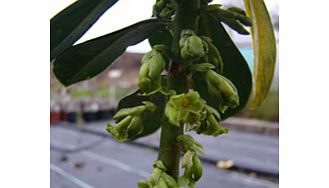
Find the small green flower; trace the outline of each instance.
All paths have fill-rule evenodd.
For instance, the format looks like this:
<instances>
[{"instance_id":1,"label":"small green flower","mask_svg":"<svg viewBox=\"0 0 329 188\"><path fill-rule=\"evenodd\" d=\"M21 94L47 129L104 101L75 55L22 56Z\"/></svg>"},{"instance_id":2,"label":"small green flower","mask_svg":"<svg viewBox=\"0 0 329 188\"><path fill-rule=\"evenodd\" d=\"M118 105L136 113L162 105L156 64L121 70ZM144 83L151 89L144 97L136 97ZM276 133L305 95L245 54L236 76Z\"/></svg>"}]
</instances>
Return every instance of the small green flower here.
<instances>
[{"instance_id":1,"label":"small green flower","mask_svg":"<svg viewBox=\"0 0 329 188\"><path fill-rule=\"evenodd\" d=\"M182 168L184 168L184 174L183 176L179 178L179 184L182 188L183 187L186 185L190 185L188 186L195 185L195 182L199 180L201 178L203 171L201 162L195 151L191 150L187 150L184 155L182 161Z\"/></svg>"},{"instance_id":2,"label":"small green flower","mask_svg":"<svg viewBox=\"0 0 329 188\"><path fill-rule=\"evenodd\" d=\"M172 16L175 12L174 8L173 7L172 2L169 0L157 0L155 4L153 6L153 16L160 18L168 18L168 19L172 17Z\"/></svg>"},{"instance_id":3,"label":"small green flower","mask_svg":"<svg viewBox=\"0 0 329 188\"><path fill-rule=\"evenodd\" d=\"M200 143L199 143L195 140L189 135L188 135L184 134L186 135L181 135L177 137L177 141L181 143L182 145L183 151L189 151L187 150L197 151L204 155L205 155L205 153L203 149L203 148Z\"/></svg>"},{"instance_id":4,"label":"small green flower","mask_svg":"<svg viewBox=\"0 0 329 188\"><path fill-rule=\"evenodd\" d=\"M218 98L220 100L220 104L219 108L222 113L224 113L228 107L232 108L236 108L239 104L239 97L238 92L236 88L232 82L228 79L212 70L208 70L206 73L208 89L209 93L213 96Z\"/></svg>"},{"instance_id":5,"label":"small green flower","mask_svg":"<svg viewBox=\"0 0 329 188\"><path fill-rule=\"evenodd\" d=\"M194 123L198 122L200 119L199 115L203 108L204 104L204 103L200 98L199 94L198 93L194 91L195 92L185 93L178 95L171 96L166 106L165 113L168 118L170 123L173 125L179 126L181 122L185 122Z\"/></svg>"},{"instance_id":6,"label":"small green flower","mask_svg":"<svg viewBox=\"0 0 329 188\"><path fill-rule=\"evenodd\" d=\"M159 89L161 85L161 74L164 69L167 62L166 58L162 55L161 50L162 45L155 45L151 51L144 55L141 61L142 65L140 68L138 85L145 93L149 93L151 92Z\"/></svg>"},{"instance_id":7,"label":"small green flower","mask_svg":"<svg viewBox=\"0 0 329 188\"><path fill-rule=\"evenodd\" d=\"M205 105L206 115L204 116L206 116L204 121L202 121L201 126L196 130L198 134L201 134L215 136L215 137L222 134L228 133L228 129L223 127L222 126L222 122L220 116L220 114L213 108L207 105Z\"/></svg>"},{"instance_id":8,"label":"small green flower","mask_svg":"<svg viewBox=\"0 0 329 188\"><path fill-rule=\"evenodd\" d=\"M107 124L106 130L110 133L111 133L114 138L119 141L123 141L131 139L135 137L142 132L144 128L143 125L143 121L142 117L145 111L149 111L150 112L154 111L156 107L153 103L145 101L143 101L143 105L138 106L131 108L124 108L117 112L113 119L117 124L118 125L114 126Z\"/></svg>"},{"instance_id":9,"label":"small green flower","mask_svg":"<svg viewBox=\"0 0 329 188\"><path fill-rule=\"evenodd\" d=\"M224 65L220 53L216 47L212 42L211 38L207 37L202 37L204 45L205 46L207 47L206 61L212 64L222 73L224 68Z\"/></svg>"},{"instance_id":10,"label":"small green flower","mask_svg":"<svg viewBox=\"0 0 329 188\"><path fill-rule=\"evenodd\" d=\"M179 43L181 49L180 53L182 58L185 59L196 60L205 55L205 47L201 38L195 35L195 33L191 30L183 30L181 34L181 37Z\"/></svg>"},{"instance_id":11,"label":"small green flower","mask_svg":"<svg viewBox=\"0 0 329 188\"><path fill-rule=\"evenodd\" d=\"M148 182L147 180L143 180L139 181L138 186L140 188L150 188L154 187L154 188L158 187L161 188L163 187L174 188L178 187L175 179L166 173L167 168L165 166L161 160L158 160L154 162L153 166L153 170L150 176Z\"/></svg>"}]
</instances>

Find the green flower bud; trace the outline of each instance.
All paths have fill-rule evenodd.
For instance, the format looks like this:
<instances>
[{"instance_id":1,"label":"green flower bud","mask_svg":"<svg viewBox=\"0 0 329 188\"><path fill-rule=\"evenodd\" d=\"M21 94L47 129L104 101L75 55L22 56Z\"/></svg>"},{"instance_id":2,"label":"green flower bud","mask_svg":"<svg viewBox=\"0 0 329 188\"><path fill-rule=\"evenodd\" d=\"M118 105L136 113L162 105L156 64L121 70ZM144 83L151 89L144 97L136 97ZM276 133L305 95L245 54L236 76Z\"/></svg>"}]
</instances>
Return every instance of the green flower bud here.
<instances>
[{"instance_id":1,"label":"green flower bud","mask_svg":"<svg viewBox=\"0 0 329 188\"><path fill-rule=\"evenodd\" d=\"M148 181L144 180L140 180L138 183L138 188L151 188L151 186Z\"/></svg>"},{"instance_id":2,"label":"green flower bud","mask_svg":"<svg viewBox=\"0 0 329 188\"><path fill-rule=\"evenodd\" d=\"M194 175L193 179L196 181L197 181L201 178L203 171L201 162L198 156L195 154L193 157L193 175Z\"/></svg>"},{"instance_id":3,"label":"green flower bud","mask_svg":"<svg viewBox=\"0 0 329 188\"><path fill-rule=\"evenodd\" d=\"M164 171L166 171L167 170L165 166L161 160L158 160L153 163L153 168L158 168Z\"/></svg>"},{"instance_id":4,"label":"green flower bud","mask_svg":"<svg viewBox=\"0 0 329 188\"><path fill-rule=\"evenodd\" d=\"M180 125L180 120L178 112L177 114L177 109L172 105L168 102L166 105L165 110L165 114L168 118L170 123L173 125L178 126Z\"/></svg>"},{"instance_id":5,"label":"green flower bud","mask_svg":"<svg viewBox=\"0 0 329 188\"><path fill-rule=\"evenodd\" d=\"M149 181L152 186L158 185L157 184L158 182L161 174L162 172L162 170L158 168L154 168L149 178Z\"/></svg>"},{"instance_id":6,"label":"green flower bud","mask_svg":"<svg viewBox=\"0 0 329 188\"><path fill-rule=\"evenodd\" d=\"M159 178L158 184L157 182L156 187L158 188L169 188L166 182L162 176Z\"/></svg>"},{"instance_id":7,"label":"green flower bud","mask_svg":"<svg viewBox=\"0 0 329 188\"><path fill-rule=\"evenodd\" d=\"M183 59L187 59L196 60L205 55L205 48L203 44L202 40L200 37L196 36L192 30L183 30L181 34L181 37L179 42L181 50L180 52L181 56Z\"/></svg>"},{"instance_id":8,"label":"green flower bud","mask_svg":"<svg viewBox=\"0 0 329 188\"><path fill-rule=\"evenodd\" d=\"M193 151L197 151L203 154L204 156L205 154L205 153L202 146L189 135L181 135L177 137L177 141L182 143L183 149L183 151L191 150Z\"/></svg>"},{"instance_id":9,"label":"green flower bud","mask_svg":"<svg viewBox=\"0 0 329 188\"><path fill-rule=\"evenodd\" d=\"M152 89L152 82L149 77L148 79L149 68L149 64L147 63L143 63L145 64L142 64L140 68L139 77L138 86L142 89L148 91Z\"/></svg>"},{"instance_id":10,"label":"green flower bud","mask_svg":"<svg viewBox=\"0 0 329 188\"><path fill-rule=\"evenodd\" d=\"M179 179L179 184L180 186L184 186L187 184L190 186L194 186L196 181L198 181L202 175L202 167L201 162L197 155L196 155L195 151L188 149L185 153L182 160L182 168L184 168L184 173L183 177Z\"/></svg>"},{"instance_id":11,"label":"green flower bud","mask_svg":"<svg viewBox=\"0 0 329 188\"><path fill-rule=\"evenodd\" d=\"M193 157L195 154L195 152L190 150L186 151L189 152L188 156L186 156L185 161L184 167L182 164L182 166L184 169L184 176L187 177L188 180L191 180L193 175Z\"/></svg>"},{"instance_id":12,"label":"green flower bud","mask_svg":"<svg viewBox=\"0 0 329 188\"><path fill-rule=\"evenodd\" d=\"M146 110L151 111L149 112L154 112L156 109L156 105L153 103L148 101L144 101L142 102L145 106Z\"/></svg>"},{"instance_id":13,"label":"green flower bud","mask_svg":"<svg viewBox=\"0 0 329 188\"><path fill-rule=\"evenodd\" d=\"M122 141L126 139L126 133L125 135L126 129L131 121L133 117L129 115L130 116L127 116L119 122L116 126L112 126L109 124L107 124L106 130L113 135L113 137L117 139L118 141Z\"/></svg>"},{"instance_id":14,"label":"green flower bud","mask_svg":"<svg viewBox=\"0 0 329 188\"><path fill-rule=\"evenodd\" d=\"M188 149L186 153L185 151L185 153L182 160L182 167L184 168L188 166L192 161L193 156L195 153L193 151L189 150Z\"/></svg>"},{"instance_id":15,"label":"green flower bud","mask_svg":"<svg viewBox=\"0 0 329 188\"><path fill-rule=\"evenodd\" d=\"M166 173L164 171L161 175L161 176L165 181L169 188L174 188L178 187L177 184L176 180L172 177Z\"/></svg>"},{"instance_id":16,"label":"green flower bud","mask_svg":"<svg viewBox=\"0 0 329 188\"><path fill-rule=\"evenodd\" d=\"M132 108L125 108L119 109L121 110L117 112L113 118L116 122L120 120L129 115L141 115L146 109L147 108L143 105L139 105L141 106L137 106Z\"/></svg>"},{"instance_id":17,"label":"green flower bud","mask_svg":"<svg viewBox=\"0 0 329 188\"><path fill-rule=\"evenodd\" d=\"M216 89L220 95L221 96L216 96L223 99L223 104L231 108L234 108L238 106L239 104L239 97L238 92L236 88L232 82L223 76L219 74L212 70L210 70L206 72L207 80L212 87L213 85L213 88L211 89ZM209 90L209 93L213 95L217 93L212 92L214 91Z\"/></svg>"},{"instance_id":18,"label":"green flower bud","mask_svg":"<svg viewBox=\"0 0 329 188\"><path fill-rule=\"evenodd\" d=\"M208 49L207 56L206 54L207 59L207 63L208 62L212 64L219 69L220 72L223 72L224 68L224 62L223 64L222 58L219 51L218 50L214 45L212 42L211 38L207 37L202 37L203 41L207 47Z\"/></svg>"},{"instance_id":19,"label":"green flower bud","mask_svg":"<svg viewBox=\"0 0 329 188\"><path fill-rule=\"evenodd\" d=\"M143 122L141 117L139 116L134 116L131 121L127 129L127 138L133 138L142 132L144 128L143 126Z\"/></svg>"},{"instance_id":20,"label":"green flower bud","mask_svg":"<svg viewBox=\"0 0 329 188\"><path fill-rule=\"evenodd\" d=\"M197 131L198 134L201 134L215 136L215 137L222 134L227 133L228 133L228 129L223 127L222 128L220 114L213 108L207 105L205 106L206 112L206 117L204 121L202 123L200 127Z\"/></svg>"},{"instance_id":21,"label":"green flower bud","mask_svg":"<svg viewBox=\"0 0 329 188\"><path fill-rule=\"evenodd\" d=\"M156 107L153 103L146 101L142 101L143 105L135 106L137 107L128 108L124 108L117 112L115 116L113 118L117 124L116 126L112 126L108 123L106 130L113 135L113 137L119 141L124 141L130 139L132 139L138 135L142 132L144 128L143 125L143 121L142 117L145 112L148 111L153 111L157 108Z\"/></svg>"},{"instance_id":22,"label":"green flower bud","mask_svg":"<svg viewBox=\"0 0 329 188\"><path fill-rule=\"evenodd\" d=\"M155 4L153 6L153 14L154 16L158 16L162 9L166 6L167 0L157 0Z\"/></svg>"},{"instance_id":23,"label":"green flower bud","mask_svg":"<svg viewBox=\"0 0 329 188\"><path fill-rule=\"evenodd\" d=\"M191 69L190 67L190 71L191 73L198 72L205 72L211 69L213 69L216 67L212 64L208 63L201 63L199 64L192 64Z\"/></svg>"},{"instance_id":24,"label":"green flower bud","mask_svg":"<svg viewBox=\"0 0 329 188\"><path fill-rule=\"evenodd\" d=\"M175 12L175 11L171 6L171 4L167 4L167 6L163 9L161 11L159 15L158 16L158 17L163 18L171 18L171 17Z\"/></svg>"},{"instance_id":25,"label":"green flower bud","mask_svg":"<svg viewBox=\"0 0 329 188\"><path fill-rule=\"evenodd\" d=\"M161 18L171 18L173 14L174 16L175 11L170 0L157 0L157 1L153 6L153 16L154 16Z\"/></svg>"},{"instance_id":26,"label":"green flower bud","mask_svg":"<svg viewBox=\"0 0 329 188\"><path fill-rule=\"evenodd\" d=\"M142 65L140 69L139 76L139 80L138 85L144 92L149 93L155 90L159 89L161 82L161 74L165 67L166 63L167 60L165 58L159 50L156 50L159 48L154 47L151 51L144 55L141 61Z\"/></svg>"}]
</instances>

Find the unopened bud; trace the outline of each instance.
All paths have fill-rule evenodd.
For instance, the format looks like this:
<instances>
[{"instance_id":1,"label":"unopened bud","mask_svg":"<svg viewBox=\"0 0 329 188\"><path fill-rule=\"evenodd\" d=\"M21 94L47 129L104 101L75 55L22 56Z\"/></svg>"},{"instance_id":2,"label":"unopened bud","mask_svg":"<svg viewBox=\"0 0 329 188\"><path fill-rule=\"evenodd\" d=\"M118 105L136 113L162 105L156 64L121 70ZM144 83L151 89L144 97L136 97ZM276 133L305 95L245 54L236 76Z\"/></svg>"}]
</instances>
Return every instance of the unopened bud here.
<instances>
[{"instance_id":1,"label":"unopened bud","mask_svg":"<svg viewBox=\"0 0 329 188\"><path fill-rule=\"evenodd\" d=\"M207 61L212 64L220 70L220 72L223 72L224 66L224 62L223 64L222 58L219 51L218 50L214 44L213 44L211 39L207 37L203 37L203 42L207 45L208 49L207 55Z\"/></svg>"},{"instance_id":2,"label":"unopened bud","mask_svg":"<svg viewBox=\"0 0 329 188\"><path fill-rule=\"evenodd\" d=\"M140 180L138 183L138 188L151 188L151 186L148 181L144 180Z\"/></svg>"},{"instance_id":3,"label":"unopened bud","mask_svg":"<svg viewBox=\"0 0 329 188\"><path fill-rule=\"evenodd\" d=\"M195 153L193 151L189 150L187 150L184 155L182 161L182 166L183 168L190 164L192 161L193 156Z\"/></svg>"},{"instance_id":4,"label":"unopened bud","mask_svg":"<svg viewBox=\"0 0 329 188\"><path fill-rule=\"evenodd\" d=\"M193 179L196 181L197 181L201 178L203 171L201 162L198 156L195 154L193 157L193 175L194 175Z\"/></svg>"},{"instance_id":5,"label":"unopened bud","mask_svg":"<svg viewBox=\"0 0 329 188\"><path fill-rule=\"evenodd\" d=\"M144 92L149 93L159 88L160 86L161 78L161 74L164 69L166 64L166 60L164 56L161 53L161 52L155 49L152 49L151 51L144 55L141 61L142 65L139 72L139 80L138 85Z\"/></svg>"},{"instance_id":6,"label":"unopened bud","mask_svg":"<svg viewBox=\"0 0 329 188\"><path fill-rule=\"evenodd\" d=\"M156 187L163 188L169 188L166 182L162 176L161 175L156 185Z\"/></svg>"},{"instance_id":7,"label":"unopened bud","mask_svg":"<svg viewBox=\"0 0 329 188\"><path fill-rule=\"evenodd\" d=\"M196 60L205 55L205 51L203 43L201 38L195 35L193 31L191 30L183 30L181 34L181 37L179 42L181 50L180 53L182 58L185 59L189 59Z\"/></svg>"},{"instance_id":8,"label":"unopened bud","mask_svg":"<svg viewBox=\"0 0 329 188\"><path fill-rule=\"evenodd\" d=\"M234 108L238 106L239 104L239 99L238 92L236 88L232 82L223 76L219 74L212 70L208 70L206 74L209 82L214 88L218 90L223 98L223 103L228 106L232 108Z\"/></svg>"},{"instance_id":9,"label":"unopened bud","mask_svg":"<svg viewBox=\"0 0 329 188\"><path fill-rule=\"evenodd\" d=\"M155 186L157 183L159 179L162 172L162 170L158 168L154 168L149 178L150 184L153 186Z\"/></svg>"},{"instance_id":10,"label":"unopened bud","mask_svg":"<svg viewBox=\"0 0 329 188\"><path fill-rule=\"evenodd\" d=\"M166 183L169 188L174 188L178 187L177 184L176 180L172 177L166 173L164 171L161 175L162 178L164 179Z\"/></svg>"},{"instance_id":11,"label":"unopened bud","mask_svg":"<svg viewBox=\"0 0 329 188\"><path fill-rule=\"evenodd\" d=\"M109 124L107 124L106 130L113 135L113 137L119 141L127 140L126 139L126 130L130 123L133 117L129 115L130 116L127 116L119 122L116 126L112 126Z\"/></svg>"},{"instance_id":12,"label":"unopened bud","mask_svg":"<svg viewBox=\"0 0 329 188\"><path fill-rule=\"evenodd\" d=\"M187 150L197 151L203 154L204 156L205 154L205 153L202 146L189 135L181 135L177 137L177 141L181 142L184 149L184 150L188 151Z\"/></svg>"},{"instance_id":13,"label":"unopened bud","mask_svg":"<svg viewBox=\"0 0 329 188\"><path fill-rule=\"evenodd\" d=\"M125 140L132 139L141 133L144 129L142 115L143 117L144 112L151 112L155 110L156 106L152 103L148 101L142 101L143 105L135 106L137 107L127 108L123 108L117 112L115 116L113 118L117 124L116 126L107 125L107 131L113 135L113 137L119 141L123 141Z\"/></svg>"},{"instance_id":14,"label":"unopened bud","mask_svg":"<svg viewBox=\"0 0 329 188\"><path fill-rule=\"evenodd\" d=\"M197 131L198 134L202 134L206 135L217 136L228 132L228 129L223 127L222 127L220 115L215 109L207 105L205 106L206 112L206 117L204 121L202 123L200 127Z\"/></svg>"},{"instance_id":15,"label":"unopened bud","mask_svg":"<svg viewBox=\"0 0 329 188\"><path fill-rule=\"evenodd\" d=\"M127 138L133 138L139 134L143 131L143 122L141 117L139 116L134 116L131 121L127 129Z\"/></svg>"},{"instance_id":16,"label":"unopened bud","mask_svg":"<svg viewBox=\"0 0 329 188\"><path fill-rule=\"evenodd\" d=\"M140 115L145 111L146 107L143 105L139 105L141 106L138 106L130 108L123 108L118 111L113 118L116 122L129 115Z\"/></svg>"}]
</instances>

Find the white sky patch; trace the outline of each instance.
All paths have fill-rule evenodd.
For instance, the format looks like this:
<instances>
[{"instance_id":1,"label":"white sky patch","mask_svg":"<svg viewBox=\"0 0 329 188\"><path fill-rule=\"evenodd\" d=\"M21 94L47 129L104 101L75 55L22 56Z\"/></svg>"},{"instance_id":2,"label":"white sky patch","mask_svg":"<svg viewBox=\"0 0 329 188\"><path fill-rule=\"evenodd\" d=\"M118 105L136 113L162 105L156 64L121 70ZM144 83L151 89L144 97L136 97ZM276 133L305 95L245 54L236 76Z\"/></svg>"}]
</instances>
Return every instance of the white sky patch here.
<instances>
[{"instance_id":1,"label":"white sky patch","mask_svg":"<svg viewBox=\"0 0 329 188\"><path fill-rule=\"evenodd\" d=\"M105 12L95 24L75 43L77 44L83 42L87 40L101 36L123 28L143 20L150 18L152 11L152 7L155 1L156 0L119 0L115 5ZM57 1L50 1L50 17L52 17L66 7L76 1L74 0L63 0ZM136 45L128 47L127 51L132 52L140 53L144 53L150 50L149 42L145 39L144 41ZM278 0L265 0L266 4L270 12L273 9L278 9ZM215 0L211 3L223 3L230 2L231 0ZM238 0L242 3L242 0Z\"/></svg>"}]
</instances>

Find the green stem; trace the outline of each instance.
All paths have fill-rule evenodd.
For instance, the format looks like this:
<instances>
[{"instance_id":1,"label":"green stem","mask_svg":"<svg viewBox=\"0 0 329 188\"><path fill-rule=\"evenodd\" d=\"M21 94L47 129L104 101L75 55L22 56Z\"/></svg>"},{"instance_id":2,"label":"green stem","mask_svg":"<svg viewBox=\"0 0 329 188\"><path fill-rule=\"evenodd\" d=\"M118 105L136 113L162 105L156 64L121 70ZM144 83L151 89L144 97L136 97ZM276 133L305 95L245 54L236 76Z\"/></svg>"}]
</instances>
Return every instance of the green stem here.
<instances>
[{"instance_id":1,"label":"green stem","mask_svg":"<svg viewBox=\"0 0 329 188\"><path fill-rule=\"evenodd\" d=\"M186 69L186 65L190 62L185 62L181 59L180 54L179 42L180 36L181 31L185 29L190 29L196 31L197 25L197 20L198 16L197 14L200 4L200 0L176 0L176 12L175 17L173 23L173 45L172 49L173 55L168 74L167 89L175 90L178 94L188 92L189 86L188 77ZM179 169L180 151L181 151L180 144L176 140L177 136L183 134L183 124L179 127L174 126L170 125L164 114L162 125L160 144L160 149L158 159L162 161L167 168L167 173L177 180L179 173Z\"/></svg>"}]
</instances>

